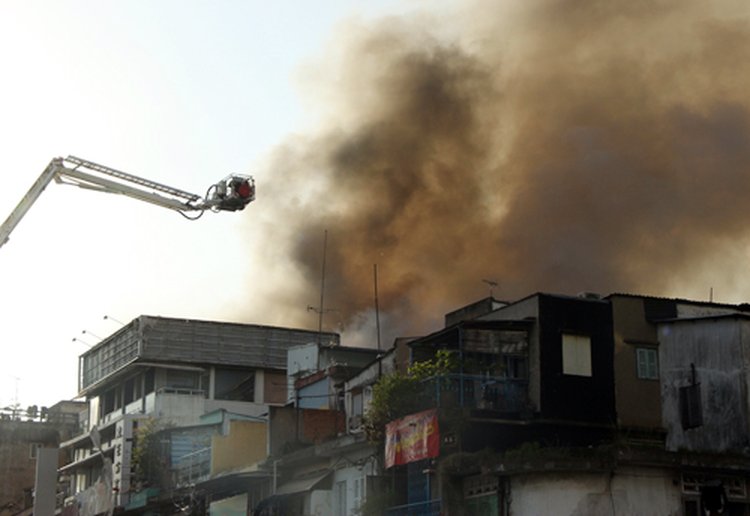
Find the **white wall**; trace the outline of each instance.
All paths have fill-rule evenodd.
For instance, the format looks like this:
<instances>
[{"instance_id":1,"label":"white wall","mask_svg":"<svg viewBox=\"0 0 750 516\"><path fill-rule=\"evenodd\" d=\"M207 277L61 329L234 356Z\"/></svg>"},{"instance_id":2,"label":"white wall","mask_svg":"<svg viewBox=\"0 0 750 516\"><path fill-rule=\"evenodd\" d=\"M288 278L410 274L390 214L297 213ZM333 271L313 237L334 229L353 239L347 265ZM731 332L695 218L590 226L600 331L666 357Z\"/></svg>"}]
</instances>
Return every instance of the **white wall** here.
<instances>
[{"instance_id":1,"label":"white wall","mask_svg":"<svg viewBox=\"0 0 750 516\"><path fill-rule=\"evenodd\" d=\"M287 350L287 373L292 376L298 373L313 372L318 371L319 351L317 343L314 342L309 344L292 347Z\"/></svg>"},{"instance_id":2,"label":"white wall","mask_svg":"<svg viewBox=\"0 0 750 516\"><path fill-rule=\"evenodd\" d=\"M342 462L342 467L335 470L332 483L334 487L331 491L331 514L336 514L336 493L335 486L340 482L346 482L346 507L344 514L350 515L356 514L360 504L365 500L366 482L367 476L375 474L375 462L367 459L373 451L369 449L357 454L351 454L346 456L346 460Z\"/></svg>"},{"instance_id":3,"label":"white wall","mask_svg":"<svg viewBox=\"0 0 750 516\"><path fill-rule=\"evenodd\" d=\"M330 500L331 498L331 491L327 490L313 490L306 498L306 503L309 504L305 509L305 515L314 516L329 516L333 514Z\"/></svg>"},{"instance_id":4,"label":"white wall","mask_svg":"<svg viewBox=\"0 0 750 516\"><path fill-rule=\"evenodd\" d=\"M596 473L556 473L536 474L512 477L510 489L510 516L518 516L552 514L559 516L585 516L589 515L608 516L679 516L682 512L680 484L673 484L673 474L664 470L631 468L619 471L610 479L610 472Z\"/></svg>"},{"instance_id":5,"label":"white wall","mask_svg":"<svg viewBox=\"0 0 750 516\"><path fill-rule=\"evenodd\" d=\"M205 398L201 395L174 394L161 392L156 396L153 416L176 425L180 426L197 424L204 413L204 406Z\"/></svg>"}]
</instances>

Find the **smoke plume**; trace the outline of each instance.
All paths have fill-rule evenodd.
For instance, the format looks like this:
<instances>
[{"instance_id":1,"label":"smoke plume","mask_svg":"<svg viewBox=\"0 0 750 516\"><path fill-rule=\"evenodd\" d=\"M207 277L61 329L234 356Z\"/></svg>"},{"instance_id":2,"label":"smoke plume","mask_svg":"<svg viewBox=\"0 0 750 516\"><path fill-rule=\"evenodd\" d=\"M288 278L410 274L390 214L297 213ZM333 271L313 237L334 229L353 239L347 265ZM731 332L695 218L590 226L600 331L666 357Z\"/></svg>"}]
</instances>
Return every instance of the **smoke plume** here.
<instances>
[{"instance_id":1,"label":"smoke plume","mask_svg":"<svg viewBox=\"0 0 750 516\"><path fill-rule=\"evenodd\" d=\"M325 296L327 326L372 324L373 264L378 264L379 307L393 331L415 333L435 329L445 311L488 295L486 279L497 281L496 298L511 299L538 291L569 293L629 291L671 296L677 284L706 267L729 246L747 245L750 183L750 55L750 19L739 2L541 0L534 2L476 2L448 20L411 18L354 26L336 41L334 64L319 75L329 80L331 113L318 133L289 139L272 157L270 183L262 190L277 203L267 221L275 255L293 259L296 277L280 288L275 302L298 314L300 305L319 305L324 231L328 231Z\"/></svg>"}]
</instances>

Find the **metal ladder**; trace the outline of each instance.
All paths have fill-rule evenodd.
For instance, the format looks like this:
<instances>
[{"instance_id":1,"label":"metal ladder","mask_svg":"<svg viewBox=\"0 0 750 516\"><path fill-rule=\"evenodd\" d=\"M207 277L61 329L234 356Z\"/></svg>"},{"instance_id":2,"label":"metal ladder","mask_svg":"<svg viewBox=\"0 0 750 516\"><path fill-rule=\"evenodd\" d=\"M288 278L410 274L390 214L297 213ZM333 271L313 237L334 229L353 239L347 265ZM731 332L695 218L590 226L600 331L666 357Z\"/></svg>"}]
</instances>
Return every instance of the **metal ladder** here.
<instances>
[{"instance_id":1,"label":"metal ladder","mask_svg":"<svg viewBox=\"0 0 750 516\"><path fill-rule=\"evenodd\" d=\"M133 183L164 193L177 197L185 199L189 202L194 202L202 199L198 195L174 188L105 166L73 156L68 156L64 161L75 165L75 168L82 167L98 172L102 174L115 177L119 179Z\"/></svg>"}]
</instances>

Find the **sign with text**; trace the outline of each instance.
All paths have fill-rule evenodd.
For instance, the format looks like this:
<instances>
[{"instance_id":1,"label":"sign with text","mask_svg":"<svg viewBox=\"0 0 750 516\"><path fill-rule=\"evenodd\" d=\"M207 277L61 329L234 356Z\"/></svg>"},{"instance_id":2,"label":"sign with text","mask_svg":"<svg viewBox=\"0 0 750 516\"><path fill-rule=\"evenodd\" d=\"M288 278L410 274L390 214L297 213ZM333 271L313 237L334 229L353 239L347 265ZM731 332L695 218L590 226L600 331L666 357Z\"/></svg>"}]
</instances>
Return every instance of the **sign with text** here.
<instances>
[{"instance_id":1,"label":"sign with text","mask_svg":"<svg viewBox=\"0 0 750 516\"><path fill-rule=\"evenodd\" d=\"M400 465L438 456L440 442L438 424L437 409L433 409L412 414L386 424L385 463L385 467L389 468L395 465Z\"/></svg>"}]
</instances>

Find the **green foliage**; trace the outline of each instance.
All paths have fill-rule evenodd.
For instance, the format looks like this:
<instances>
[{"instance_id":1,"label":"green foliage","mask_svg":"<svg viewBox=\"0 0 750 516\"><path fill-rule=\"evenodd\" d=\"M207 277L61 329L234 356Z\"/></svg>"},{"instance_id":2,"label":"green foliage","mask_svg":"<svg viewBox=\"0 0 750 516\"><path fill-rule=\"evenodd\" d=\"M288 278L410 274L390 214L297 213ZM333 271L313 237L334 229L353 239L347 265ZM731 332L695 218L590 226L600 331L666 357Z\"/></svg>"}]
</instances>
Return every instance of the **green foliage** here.
<instances>
[{"instance_id":1,"label":"green foliage","mask_svg":"<svg viewBox=\"0 0 750 516\"><path fill-rule=\"evenodd\" d=\"M420 381L430 378L446 375L455 369L458 364L455 354L447 350L438 350L433 359L416 362L409 367L407 375L415 380Z\"/></svg>"},{"instance_id":2,"label":"green foliage","mask_svg":"<svg viewBox=\"0 0 750 516\"><path fill-rule=\"evenodd\" d=\"M383 376L374 386L372 402L364 418L364 427L369 440L373 442L383 442L385 435L385 425L389 422L400 418L411 413L426 409L432 400L429 392L424 385L425 380L446 375L456 367L456 360L454 355L446 350L439 350L433 358L425 361L415 362L408 370L406 374L398 373Z\"/></svg>"},{"instance_id":3,"label":"green foliage","mask_svg":"<svg viewBox=\"0 0 750 516\"><path fill-rule=\"evenodd\" d=\"M134 435L134 444L131 462L134 468L136 487L156 486L166 488L170 486L170 474L167 457L168 452L162 439L165 427L152 417L141 421Z\"/></svg>"}]
</instances>

